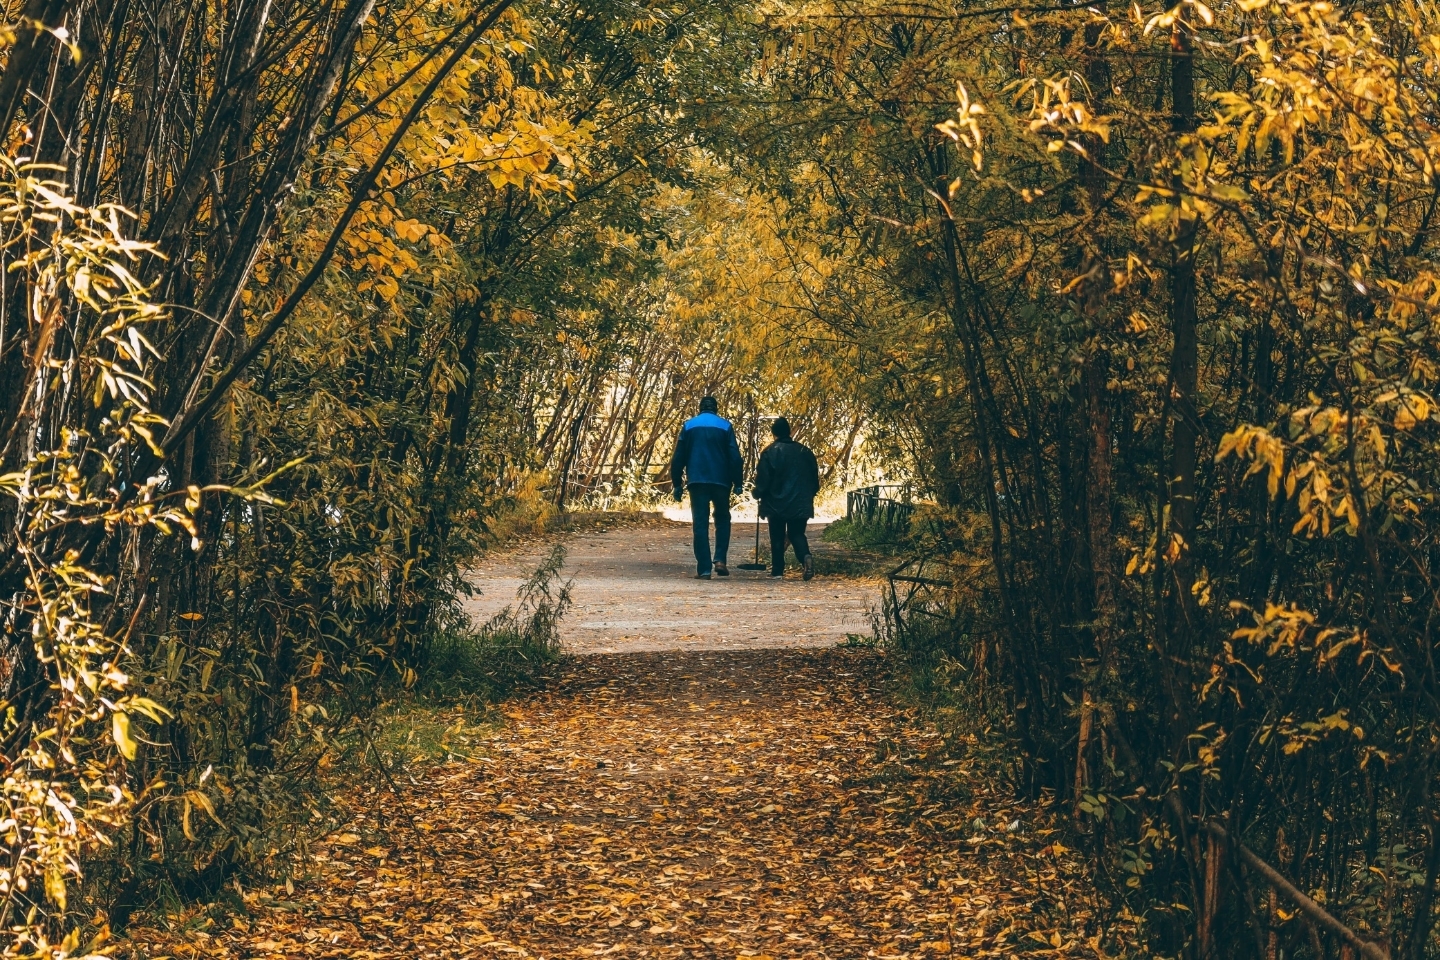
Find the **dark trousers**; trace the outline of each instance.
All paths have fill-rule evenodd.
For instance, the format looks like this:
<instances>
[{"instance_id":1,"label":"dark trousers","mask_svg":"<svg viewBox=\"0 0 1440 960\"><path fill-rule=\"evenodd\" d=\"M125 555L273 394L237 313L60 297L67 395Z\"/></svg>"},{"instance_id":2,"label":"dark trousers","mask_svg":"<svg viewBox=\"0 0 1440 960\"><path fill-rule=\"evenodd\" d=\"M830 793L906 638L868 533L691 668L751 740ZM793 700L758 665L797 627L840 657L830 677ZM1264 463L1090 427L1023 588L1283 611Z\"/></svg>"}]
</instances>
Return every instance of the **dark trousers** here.
<instances>
[{"instance_id":1,"label":"dark trousers","mask_svg":"<svg viewBox=\"0 0 1440 960\"><path fill-rule=\"evenodd\" d=\"M772 560L771 569L772 575L783 575L786 543L787 539L794 549L798 563L802 563L810 553L806 532L808 518L782 518L772 517L768 519Z\"/></svg>"},{"instance_id":2,"label":"dark trousers","mask_svg":"<svg viewBox=\"0 0 1440 960\"><path fill-rule=\"evenodd\" d=\"M710 573L714 563L726 564L731 530L730 501L730 487L718 484L699 483L688 485L692 512L693 542L698 574ZM710 515L712 506L714 514L715 544L712 558L709 540Z\"/></svg>"}]
</instances>

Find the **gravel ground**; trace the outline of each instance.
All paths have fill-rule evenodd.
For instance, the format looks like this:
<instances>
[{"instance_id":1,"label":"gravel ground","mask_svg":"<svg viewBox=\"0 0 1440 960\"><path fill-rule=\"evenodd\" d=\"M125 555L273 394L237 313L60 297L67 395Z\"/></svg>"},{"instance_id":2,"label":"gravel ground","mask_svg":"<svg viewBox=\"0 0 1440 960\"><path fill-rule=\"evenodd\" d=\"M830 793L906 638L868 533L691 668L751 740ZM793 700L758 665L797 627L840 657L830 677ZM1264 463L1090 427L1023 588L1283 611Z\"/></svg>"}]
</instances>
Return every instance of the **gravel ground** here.
<instances>
[{"instance_id":1,"label":"gravel ground","mask_svg":"<svg viewBox=\"0 0 1440 960\"><path fill-rule=\"evenodd\" d=\"M730 552L731 577L702 581L693 579L694 565L689 524L662 521L650 524L568 536L566 574L573 579L573 606L562 625L562 638L570 653L610 653L673 650L737 650L768 647L824 647L844 640L848 634L870 634L870 609L879 605L879 581L825 576L804 583L797 568L788 570L785 580L769 581L766 571L741 571L736 565L753 559L753 525L735 525ZM547 543L535 543L495 553L476 569L472 581L482 593L467 604L467 610L477 621L487 618L512 601L526 571L535 568L551 546ZM829 548L818 541L825 524L812 523L808 536L817 554ZM768 541L762 528L762 556L768 556Z\"/></svg>"}]
</instances>

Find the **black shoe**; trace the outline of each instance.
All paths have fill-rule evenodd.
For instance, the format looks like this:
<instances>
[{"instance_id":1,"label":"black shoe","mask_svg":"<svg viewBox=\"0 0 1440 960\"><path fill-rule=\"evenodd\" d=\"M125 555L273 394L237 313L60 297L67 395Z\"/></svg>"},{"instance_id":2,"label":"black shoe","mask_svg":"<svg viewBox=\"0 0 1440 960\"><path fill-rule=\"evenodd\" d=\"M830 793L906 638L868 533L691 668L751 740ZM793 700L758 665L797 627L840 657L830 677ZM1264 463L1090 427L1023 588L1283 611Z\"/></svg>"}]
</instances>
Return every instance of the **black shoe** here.
<instances>
[{"instance_id":1,"label":"black shoe","mask_svg":"<svg viewBox=\"0 0 1440 960\"><path fill-rule=\"evenodd\" d=\"M712 578L711 572L705 572L703 573L697 573L694 578L702 580L708 580Z\"/></svg>"},{"instance_id":2,"label":"black shoe","mask_svg":"<svg viewBox=\"0 0 1440 960\"><path fill-rule=\"evenodd\" d=\"M807 554L803 561L803 580L808 581L814 577L814 567L812 555Z\"/></svg>"},{"instance_id":3,"label":"black shoe","mask_svg":"<svg viewBox=\"0 0 1440 960\"><path fill-rule=\"evenodd\" d=\"M717 562L714 566L713 571L716 576L723 577L728 577L730 574L726 564Z\"/></svg>"},{"instance_id":4,"label":"black shoe","mask_svg":"<svg viewBox=\"0 0 1440 960\"><path fill-rule=\"evenodd\" d=\"M783 572L777 573L772 571L767 577L767 579L783 579Z\"/></svg>"}]
</instances>

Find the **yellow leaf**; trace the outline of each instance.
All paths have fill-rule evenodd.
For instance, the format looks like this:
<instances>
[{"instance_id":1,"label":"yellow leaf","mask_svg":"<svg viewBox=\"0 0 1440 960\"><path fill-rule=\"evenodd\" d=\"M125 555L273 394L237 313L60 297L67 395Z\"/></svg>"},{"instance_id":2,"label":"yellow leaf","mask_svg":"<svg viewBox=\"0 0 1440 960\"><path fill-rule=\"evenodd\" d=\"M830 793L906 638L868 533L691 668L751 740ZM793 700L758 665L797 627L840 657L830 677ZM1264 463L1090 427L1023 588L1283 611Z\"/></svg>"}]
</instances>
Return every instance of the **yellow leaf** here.
<instances>
[{"instance_id":1,"label":"yellow leaf","mask_svg":"<svg viewBox=\"0 0 1440 960\"><path fill-rule=\"evenodd\" d=\"M1404 430L1412 429L1417 423L1428 418L1430 411L1430 405L1426 398L1417 394L1408 394L1401 398L1397 406L1394 419L1394 424L1397 429Z\"/></svg>"},{"instance_id":2,"label":"yellow leaf","mask_svg":"<svg viewBox=\"0 0 1440 960\"><path fill-rule=\"evenodd\" d=\"M223 822L217 816L210 798L201 790L189 790L185 795L187 803L193 802L197 806L204 810L211 820L219 826L223 826Z\"/></svg>"},{"instance_id":3,"label":"yellow leaf","mask_svg":"<svg viewBox=\"0 0 1440 960\"><path fill-rule=\"evenodd\" d=\"M61 865L52 863L47 866L45 873L45 889L47 895L62 911L66 909L67 901L67 892Z\"/></svg>"},{"instance_id":4,"label":"yellow leaf","mask_svg":"<svg viewBox=\"0 0 1440 960\"><path fill-rule=\"evenodd\" d=\"M425 225L418 220L397 220L394 225L395 232L400 238L411 242L416 242L424 238L428 231Z\"/></svg>"},{"instance_id":5,"label":"yellow leaf","mask_svg":"<svg viewBox=\"0 0 1440 960\"><path fill-rule=\"evenodd\" d=\"M115 742L124 757L128 760L135 760L138 745L131 735L130 730L130 721L127 714L120 711L112 712L112 734Z\"/></svg>"}]
</instances>

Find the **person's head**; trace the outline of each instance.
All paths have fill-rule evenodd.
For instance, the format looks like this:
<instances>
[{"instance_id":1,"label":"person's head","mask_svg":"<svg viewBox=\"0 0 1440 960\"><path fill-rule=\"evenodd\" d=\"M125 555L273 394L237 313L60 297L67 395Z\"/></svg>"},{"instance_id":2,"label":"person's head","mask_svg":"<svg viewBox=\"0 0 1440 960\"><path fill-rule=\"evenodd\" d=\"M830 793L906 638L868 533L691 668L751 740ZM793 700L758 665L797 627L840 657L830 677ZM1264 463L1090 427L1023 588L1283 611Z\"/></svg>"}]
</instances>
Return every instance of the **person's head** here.
<instances>
[{"instance_id":1,"label":"person's head","mask_svg":"<svg viewBox=\"0 0 1440 960\"><path fill-rule=\"evenodd\" d=\"M700 401L699 408L701 413L718 413L718 401L714 396L706 395Z\"/></svg>"},{"instance_id":2,"label":"person's head","mask_svg":"<svg viewBox=\"0 0 1440 960\"><path fill-rule=\"evenodd\" d=\"M773 436L778 440L785 441L791 439L791 428L789 422L785 417L782 416L775 419L772 424L770 429Z\"/></svg>"}]
</instances>

